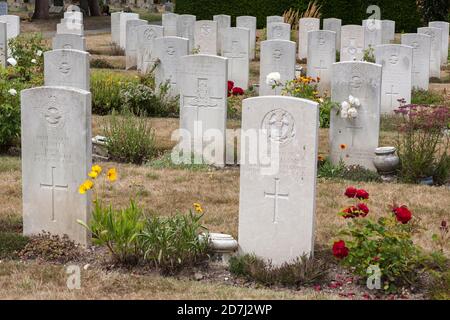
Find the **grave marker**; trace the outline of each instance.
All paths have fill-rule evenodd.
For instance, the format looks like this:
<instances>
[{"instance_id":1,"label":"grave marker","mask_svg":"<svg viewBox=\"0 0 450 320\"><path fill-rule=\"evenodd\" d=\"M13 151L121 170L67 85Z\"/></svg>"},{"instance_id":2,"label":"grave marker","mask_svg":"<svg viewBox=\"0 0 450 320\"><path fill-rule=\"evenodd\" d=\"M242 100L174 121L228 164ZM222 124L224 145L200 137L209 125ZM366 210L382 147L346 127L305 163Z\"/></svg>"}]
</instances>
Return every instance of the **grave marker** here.
<instances>
[{"instance_id":1,"label":"grave marker","mask_svg":"<svg viewBox=\"0 0 450 320\"><path fill-rule=\"evenodd\" d=\"M250 31L246 28L228 28L223 31L222 52L222 56L228 58L228 80L233 81L235 86L245 90L248 88L249 76L249 41Z\"/></svg>"},{"instance_id":2,"label":"grave marker","mask_svg":"<svg viewBox=\"0 0 450 320\"><path fill-rule=\"evenodd\" d=\"M413 54L412 79L412 87L413 87L425 90L429 89L430 68L431 42L431 37L425 34L413 33L408 34L401 34L401 44L406 45L413 47Z\"/></svg>"}]
</instances>

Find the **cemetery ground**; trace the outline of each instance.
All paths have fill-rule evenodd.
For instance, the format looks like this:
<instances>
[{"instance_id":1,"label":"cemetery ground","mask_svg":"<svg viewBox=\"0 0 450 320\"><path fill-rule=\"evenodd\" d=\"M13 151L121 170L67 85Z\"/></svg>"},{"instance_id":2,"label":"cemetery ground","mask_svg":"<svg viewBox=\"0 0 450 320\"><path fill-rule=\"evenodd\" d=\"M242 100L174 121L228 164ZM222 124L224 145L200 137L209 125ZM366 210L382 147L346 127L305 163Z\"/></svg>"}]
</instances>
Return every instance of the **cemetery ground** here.
<instances>
[{"instance_id":1,"label":"cemetery ground","mask_svg":"<svg viewBox=\"0 0 450 320\"><path fill-rule=\"evenodd\" d=\"M420 231L414 234L413 240L426 251L434 250L433 234L438 234L442 220L448 220L448 209L450 205L450 190L448 186L432 187L421 185L397 183L366 182L319 176L317 184L316 207L315 255L327 265L325 278L296 288L276 285L268 286L230 274L226 266L215 264L204 264L184 270L179 274L172 276L163 276L153 269L145 266L129 267L115 265L104 248L94 247L88 250L78 250L66 261L55 261L46 256L29 259L20 258L15 251L23 247L21 235L22 229L21 160L13 151L0 157L0 237L16 235L18 240L9 247L0 247L0 298L7 299L191 299L363 299L389 298L422 299L448 296L448 287L440 288L433 286L432 279L425 275L421 279L419 287L394 295L387 295L369 290L345 269L339 266L331 254L331 247L337 230L347 223L336 213L347 204L342 190L351 185L367 190L370 195L370 216L374 218L380 217L390 211L390 205L394 202L407 204L422 227ZM224 232L238 238L239 184L239 167L230 165L223 169L216 169L207 165L179 166L171 164L168 155L175 144L170 138L173 131L179 127L179 118L145 118L155 132L155 146L158 156L142 165L113 162L95 162L104 168L116 167L118 174L118 180L112 185L100 181L97 189L99 198L117 208L128 206L131 196L143 208L158 215L169 216L178 211L184 213L192 208L193 203L201 203L204 213L202 224L212 232ZM87 43L91 56L92 74L103 72L125 74L130 77L138 77L135 71L123 71L126 59L110 45L111 39L109 34L87 35ZM82 266L81 290L68 290L66 285L67 277L65 266L72 264ZM380 134L380 145L394 145L397 133L388 119L383 119ZM326 158L329 152L328 139L328 129L320 128L319 156ZM443 101L449 102L450 83L433 83L430 88L440 95ZM92 123L93 135L102 134L102 124L111 117L95 115ZM251 62L250 83L258 82L259 73L256 62ZM240 121L230 119L227 128L240 128ZM443 69L443 79L448 79L450 72ZM96 69L94 63L105 68Z\"/></svg>"}]
</instances>

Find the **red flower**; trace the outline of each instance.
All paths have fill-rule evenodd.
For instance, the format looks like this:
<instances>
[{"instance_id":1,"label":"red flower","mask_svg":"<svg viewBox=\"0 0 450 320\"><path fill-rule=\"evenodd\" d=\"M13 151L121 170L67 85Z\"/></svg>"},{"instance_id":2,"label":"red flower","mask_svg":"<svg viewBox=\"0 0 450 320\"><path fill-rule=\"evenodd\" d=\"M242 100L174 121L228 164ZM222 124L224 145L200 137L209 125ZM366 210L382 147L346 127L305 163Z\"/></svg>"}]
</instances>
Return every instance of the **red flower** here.
<instances>
[{"instance_id":1,"label":"red flower","mask_svg":"<svg viewBox=\"0 0 450 320\"><path fill-rule=\"evenodd\" d=\"M354 206L350 206L342 211L342 215L345 219L349 218L353 218L357 217L359 213L358 212L358 208Z\"/></svg>"},{"instance_id":2,"label":"red flower","mask_svg":"<svg viewBox=\"0 0 450 320\"><path fill-rule=\"evenodd\" d=\"M234 87L232 90L232 94L235 95L242 95L244 94L244 90L242 88L238 87Z\"/></svg>"},{"instance_id":3,"label":"red flower","mask_svg":"<svg viewBox=\"0 0 450 320\"><path fill-rule=\"evenodd\" d=\"M362 217L364 217L369 213L369 209L367 205L363 203L359 203L357 206L358 210L359 210Z\"/></svg>"},{"instance_id":4,"label":"red flower","mask_svg":"<svg viewBox=\"0 0 450 320\"><path fill-rule=\"evenodd\" d=\"M361 200L364 199L368 199L369 197L369 193L366 191L362 189L358 189L356 193L356 197Z\"/></svg>"},{"instance_id":5,"label":"red flower","mask_svg":"<svg viewBox=\"0 0 450 320\"><path fill-rule=\"evenodd\" d=\"M352 186L347 188L344 194L349 198L354 198L356 195L358 190L354 187Z\"/></svg>"},{"instance_id":6,"label":"red flower","mask_svg":"<svg viewBox=\"0 0 450 320\"><path fill-rule=\"evenodd\" d=\"M395 214L397 220L403 224L406 224L412 218L412 214L408 208L406 207L408 206L402 205L404 206L397 207L393 209L393 213Z\"/></svg>"},{"instance_id":7,"label":"red flower","mask_svg":"<svg viewBox=\"0 0 450 320\"><path fill-rule=\"evenodd\" d=\"M348 254L349 250L346 246L345 248L345 242L342 240L338 240L340 241L334 242L332 250L335 257L339 259L345 258Z\"/></svg>"},{"instance_id":8,"label":"red flower","mask_svg":"<svg viewBox=\"0 0 450 320\"><path fill-rule=\"evenodd\" d=\"M231 92L234 86L234 82L232 81L228 81L228 92Z\"/></svg>"}]
</instances>

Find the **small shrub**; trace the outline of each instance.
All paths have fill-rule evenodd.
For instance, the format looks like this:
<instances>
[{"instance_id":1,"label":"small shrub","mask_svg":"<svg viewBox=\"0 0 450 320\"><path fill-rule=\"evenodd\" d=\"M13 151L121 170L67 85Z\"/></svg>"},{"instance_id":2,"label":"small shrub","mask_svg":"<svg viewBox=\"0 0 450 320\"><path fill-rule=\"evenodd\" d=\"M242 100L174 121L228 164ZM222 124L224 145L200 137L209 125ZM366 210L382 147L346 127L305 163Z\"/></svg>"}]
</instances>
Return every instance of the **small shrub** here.
<instances>
[{"instance_id":1,"label":"small shrub","mask_svg":"<svg viewBox=\"0 0 450 320\"><path fill-rule=\"evenodd\" d=\"M4 259L6 258L13 259L18 258L19 252L24 249L29 240L28 238L20 234L11 232L0 232L0 259Z\"/></svg>"},{"instance_id":2,"label":"small shrub","mask_svg":"<svg viewBox=\"0 0 450 320\"><path fill-rule=\"evenodd\" d=\"M230 262L229 269L231 273L237 276L245 277L246 279L258 282L267 286L280 285L297 288L303 285L309 285L322 279L327 272L328 268L326 263L304 255L298 258L294 261L290 263L285 263L278 267L274 267L271 263L252 255L242 255L244 256L231 257Z\"/></svg>"},{"instance_id":3,"label":"small shrub","mask_svg":"<svg viewBox=\"0 0 450 320\"><path fill-rule=\"evenodd\" d=\"M23 229L23 226L22 217L18 215L12 214L8 214L1 217L0 218L0 232L10 233L8 232L17 233L21 233Z\"/></svg>"},{"instance_id":4,"label":"small shrub","mask_svg":"<svg viewBox=\"0 0 450 320\"><path fill-rule=\"evenodd\" d=\"M329 159L324 159L320 161L319 160L318 175L319 178L335 178L363 182L381 182L381 177L375 172L367 169L359 165L352 165L346 166L342 159L337 165L333 165Z\"/></svg>"},{"instance_id":5,"label":"small shrub","mask_svg":"<svg viewBox=\"0 0 450 320\"><path fill-rule=\"evenodd\" d=\"M80 249L74 242L69 239L67 235L61 236L51 234L47 232L43 232L43 233L31 238L31 239L26 245L20 253L20 257L25 260L32 259L40 259L54 262L65 263L76 260L80 253Z\"/></svg>"},{"instance_id":6,"label":"small shrub","mask_svg":"<svg viewBox=\"0 0 450 320\"><path fill-rule=\"evenodd\" d=\"M317 86L321 78L315 78L301 76L293 80L286 82L281 94L295 97L307 99L318 102L321 102L321 98L320 98Z\"/></svg>"},{"instance_id":7,"label":"small shrub","mask_svg":"<svg viewBox=\"0 0 450 320\"><path fill-rule=\"evenodd\" d=\"M445 100L443 96L440 94L436 92L420 89L413 89L411 99L411 103L414 104L424 104L431 105L442 104Z\"/></svg>"},{"instance_id":8,"label":"small shrub","mask_svg":"<svg viewBox=\"0 0 450 320\"><path fill-rule=\"evenodd\" d=\"M138 237L144 252L144 258L155 266L164 274L174 274L182 268L193 265L204 259L207 255L209 242L207 237L200 237L198 236L207 229L202 226L201 221L203 214L198 214L202 207L197 207L197 213L191 211L186 215L179 214L169 217L152 216L147 219L142 234Z\"/></svg>"},{"instance_id":9,"label":"small shrub","mask_svg":"<svg viewBox=\"0 0 450 320\"><path fill-rule=\"evenodd\" d=\"M155 146L154 131L149 121L145 117L133 115L130 111L125 111L119 114L115 113L108 117L103 127L103 135L107 137L107 141L106 148L111 159L120 162L128 162L136 164L140 164L152 158L156 153Z\"/></svg>"},{"instance_id":10,"label":"small shrub","mask_svg":"<svg viewBox=\"0 0 450 320\"><path fill-rule=\"evenodd\" d=\"M115 43L110 43L110 55L113 56L125 56L125 52L124 49L121 48L120 45L119 45Z\"/></svg>"},{"instance_id":11,"label":"small shrub","mask_svg":"<svg viewBox=\"0 0 450 320\"><path fill-rule=\"evenodd\" d=\"M364 50L363 61L374 63L376 62L376 60L374 54L374 49L370 44L368 48Z\"/></svg>"},{"instance_id":12,"label":"small shrub","mask_svg":"<svg viewBox=\"0 0 450 320\"><path fill-rule=\"evenodd\" d=\"M90 62L90 66L91 68L108 69L114 69L114 67L111 63L104 59L98 58L96 59L92 59Z\"/></svg>"},{"instance_id":13,"label":"small shrub","mask_svg":"<svg viewBox=\"0 0 450 320\"><path fill-rule=\"evenodd\" d=\"M330 118L331 110L338 105L335 104L337 103L332 102L330 98L326 96L326 98L319 100L319 112L320 128L329 128L330 126Z\"/></svg>"}]
</instances>

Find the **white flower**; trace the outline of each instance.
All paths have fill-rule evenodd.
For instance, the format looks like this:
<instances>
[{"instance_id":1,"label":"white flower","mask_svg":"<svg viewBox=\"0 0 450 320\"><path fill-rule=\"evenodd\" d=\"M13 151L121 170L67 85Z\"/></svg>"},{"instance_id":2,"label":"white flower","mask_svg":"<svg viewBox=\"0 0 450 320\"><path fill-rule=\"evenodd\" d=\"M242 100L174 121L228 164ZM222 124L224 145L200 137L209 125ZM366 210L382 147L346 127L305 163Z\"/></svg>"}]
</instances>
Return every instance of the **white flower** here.
<instances>
[{"instance_id":1,"label":"white flower","mask_svg":"<svg viewBox=\"0 0 450 320\"><path fill-rule=\"evenodd\" d=\"M281 78L281 77L280 73L276 72L271 72L273 73L269 73L266 78L266 84L271 86L276 85L280 82Z\"/></svg>"},{"instance_id":2,"label":"white flower","mask_svg":"<svg viewBox=\"0 0 450 320\"><path fill-rule=\"evenodd\" d=\"M36 53L36 54L38 57L42 56L43 53L42 50L38 50Z\"/></svg>"},{"instance_id":3,"label":"white flower","mask_svg":"<svg viewBox=\"0 0 450 320\"><path fill-rule=\"evenodd\" d=\"M37 62L37 60L36 59L32 59L31 62L31 63L36 64Z\"/></svg>"},{"instance_id":4,"label":"white flower","mask_svg":"<svg viewBox=\"0 0 450 320\"><path fill-rule=\"evenodd\" d=\"M341 104L341 109L346 111L350 106L350 105L347 101L343 101Z\"/></svg>"},{"instance_id":5,"label":"white flower","mask_svg":"<svg viewBox=\"0 0 450 320\"><path fill-rule=\"evenodd\" d=\"M15 89L11 88L12 89L8 90L8 93L14 96L18 93L17 92Z\"/></svg>"},{"instance_id":6,"label":"white flower","mask_svg":"<svg viewBox=\"0 0 450 320\"><path fill-rule=\"evenodd\" d=\"M350 104L354 104L354 102L355 98L351 95L350 94L348 100Z\"/></svg>"},{"instance_id":7,"label":"white flower","mask_svg":"<svg viewBox=\"0 0 450 320\"><path fill-rule=\"evenodd\" d=\"M17 64L16 58L15 60L12 56L11 58L8 58L7 61L10 65L14 66L18 65Z\"/></svg>"},{"instance_id":8,"label":"white flower","mask_svg":"<svg viewBox=\"0 0 450 320\"><path fill-rule=\"evenodd\" d=\"M354 98L354 103L352 104L356 107L360 107L361 103L360 105L360 100L358 98Z\"/></svg>"},{"instance_id":9,"label":"white flower","mask_svg":"<svg viewBox=\"0 0 450 320\"><path fill-rule=\"evenodd\" d=\"M318 99L320 103L323 103L324 101L324 99L322 98L320 98Z\"/></svg>"},{"instance_id":10,"label":"white flower","mask_svg":"<svg viewBox=\"0 0 450 320\"><path fill-rule=\"evenodd\" d=\"M347 109L343 110L345 109L341 110L340 114L341 118L347 118L348 116Z\"/></svg>"},{"instance_id":11,"label":"white flower","mask_svg":"<svg viewBox=\"0 0 450 320\"><path fill-rule=\"evenodd\" d=\"M348 112L348 117L351 118L356 118L358 114L358 112L356 108L352 107L348 109L347 114Z\"/></svg>"}]
</instances>

